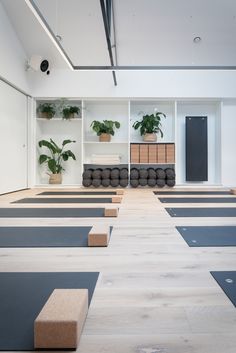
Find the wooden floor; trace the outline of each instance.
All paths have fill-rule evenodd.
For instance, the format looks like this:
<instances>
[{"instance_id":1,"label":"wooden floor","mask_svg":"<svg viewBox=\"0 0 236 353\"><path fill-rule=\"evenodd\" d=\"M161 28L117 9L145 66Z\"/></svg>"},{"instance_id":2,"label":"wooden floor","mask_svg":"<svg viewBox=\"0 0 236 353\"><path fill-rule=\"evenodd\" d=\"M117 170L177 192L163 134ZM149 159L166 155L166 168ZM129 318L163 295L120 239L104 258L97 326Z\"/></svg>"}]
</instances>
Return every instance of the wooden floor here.
<instances>
[{"instance_id":1,"label":"wooden floor","mask_svg":"<svg viewBox=\"0 0 236 353\"><path fill-rule=\"evenodd\" d=\"M79 353L236 353L236 309L226 296L210 274L211 270L236 270L236 247L198 248L189 248L175 228L176 225L236 225L236 218L171 218L164 209L171 204L161 204L151 189L128 189L123 197L118 218L86 219L0 219L0 225L90 225L100 223L114 225L111 241L108 248L84 248L0 249L0 271L99 271L100 274L78 350ZM29 190L0 197L0 207L30 207L26 204L9 205L9 202L21 198L35 195L39 190ZM82 204L77 207L99 207L99 204L93 205ZM230 207L224 204L211 204L208 206ZM33 207L42 207L42 205L29 205ZM46 207L53 207L52 203ZM180 203L173 206L180 207ZM69 203L66 207L72 207Z\"/></svg>"}]
</instances>

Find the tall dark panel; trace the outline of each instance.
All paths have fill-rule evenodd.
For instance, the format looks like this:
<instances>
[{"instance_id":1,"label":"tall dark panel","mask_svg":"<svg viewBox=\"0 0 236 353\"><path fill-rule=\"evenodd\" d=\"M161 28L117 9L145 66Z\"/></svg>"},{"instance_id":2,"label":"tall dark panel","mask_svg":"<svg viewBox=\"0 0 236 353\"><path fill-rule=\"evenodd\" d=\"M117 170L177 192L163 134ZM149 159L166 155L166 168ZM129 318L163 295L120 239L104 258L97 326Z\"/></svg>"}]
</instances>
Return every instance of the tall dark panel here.
<instances>
[{"instance_id":1,"label":"tall dark panel","mask_svg":"<svg viewBox=\"0 0 236 353\"><path fill-rule=\"evenodd\" d=\"M207 128L207 117L202 117L190 116L186 118L186 181L208 181L208 151Z\"/></svg>"}]
</instances>

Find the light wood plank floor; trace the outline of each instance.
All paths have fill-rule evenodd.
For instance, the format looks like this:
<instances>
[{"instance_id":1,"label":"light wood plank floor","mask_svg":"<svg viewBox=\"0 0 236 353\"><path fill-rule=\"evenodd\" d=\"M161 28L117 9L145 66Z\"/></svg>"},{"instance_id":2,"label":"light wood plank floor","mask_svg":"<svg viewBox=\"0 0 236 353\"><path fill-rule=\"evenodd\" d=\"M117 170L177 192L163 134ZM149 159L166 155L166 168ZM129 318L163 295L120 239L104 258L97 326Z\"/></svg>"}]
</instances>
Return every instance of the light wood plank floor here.
<instances>
[{"instance_id":1,"label":"light wood plank floor","mask_svg":"<svg viewBox=\"0 0 236 353\"><path fill-rule=\"evenodd\" d=\"M123 197L118 218L86 219L14 219L0 218L0 225L61 225L65 226L101 224L109 224L114 226L111 242L108 248L94 248L0 249L0 271L99 271L100 275L90 308L89 313L78 350L79 353L236 353L236 309L209 273L212 270L236 270L236 247L198 248L189 248L175 229L175 225L236 225L236 218L171 218L163 208L173 205L160 203L151 189L127 189ZM22 198L36 195L40 190L34 189L6 195L0 197L0 207L42 207L42 205L10 204L10 202ZM105 204L98 205L80 204L78 207L104 207ZM77 207L76 205L60 205L54 206L63 207ZM226 204L216 204L215 207L230 207ZM54 207L51 203L45 207ZM173 206L180 207L180 203Z\"/></svg>"}]
</instances>

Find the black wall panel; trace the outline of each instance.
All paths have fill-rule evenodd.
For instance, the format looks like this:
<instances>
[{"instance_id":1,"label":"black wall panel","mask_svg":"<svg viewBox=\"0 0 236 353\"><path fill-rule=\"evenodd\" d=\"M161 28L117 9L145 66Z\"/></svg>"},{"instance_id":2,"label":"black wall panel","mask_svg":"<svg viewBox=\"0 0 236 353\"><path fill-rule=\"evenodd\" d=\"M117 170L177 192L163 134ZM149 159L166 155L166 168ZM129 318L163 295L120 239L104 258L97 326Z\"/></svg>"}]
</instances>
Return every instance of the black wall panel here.
<instances>
[{"instance_id":1,"label":"black wall panel","mask_svg":"<svg viewBox=\"0 0 236 353\"><path fill-rule=\"evenodd\" d=\"M208 149L207 126L207 117L205 116L200 117L192 116L187 116L186 119L186 181L208 181Z\"/></svg>"}]
</instances>

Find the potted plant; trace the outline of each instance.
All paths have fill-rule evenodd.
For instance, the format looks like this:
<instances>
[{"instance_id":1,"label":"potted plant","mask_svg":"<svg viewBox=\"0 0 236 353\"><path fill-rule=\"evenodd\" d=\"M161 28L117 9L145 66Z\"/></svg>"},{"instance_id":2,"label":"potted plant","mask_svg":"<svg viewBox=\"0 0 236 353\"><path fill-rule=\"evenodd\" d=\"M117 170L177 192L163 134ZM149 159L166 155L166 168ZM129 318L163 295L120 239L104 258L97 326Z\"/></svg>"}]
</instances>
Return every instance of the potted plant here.
<instances>
[{"instance_id":1,"label":"potted plant","mask_svg":"<svg viewBox=\"0 0 236 353\"><path fill-rule=\"evenodd\" d=\"M42 103L40 104L39 105L37 111L38 112L40 117L46 119L52 119L56 112L56 109L54 104L52 103Z\"/></svg>"},{"instance_id":2,"label":"potted plant","mask_svg":"<svg viewBox=\"0 0 236 353\"><path fill-rule=\"evenodd\" d=\"M67 144L71 143L75 143L77 141L68 140L64 140L62 143L62 147L59 147L51 138L50 141L44 140L39 141L38 144L40 148L45 147L49 149L50 153L50 155L42 154L39 156L39 161L40 165L46 163L48 168L51 173L50 175L49 182L51 184L61 184L62 180L62 171L65 170L62 165L66 161L70 158L71 158L76 161L75 155L69 150L64 150L64 148Z\"/></svg>"},{"instance_id":3,"label":"potted plant","mask_svg":"<svg viewBox=\"0 0 236 353\"><path fill-rule=\"evenodd\" d=\"M69 120L75 118L76 115L77 117L80 111L80 108L77 106L71 106L67 105L69 106L65 106L62 111L63 117L63 119Z\"/></svg>"},{"instance_id":4,"label":"potted plant","mask_svg":"<svg viewBox=\"0 0 236 353\"><path fill-rule=\"evenodd\" d=\"M114 128L118 129L120 128L120 124L118 121L106 120L100 121L94 120L91 124L92 129L96 132L97 136L99 136L99 141L102 142L110 142L111 138L111 135L114 136L115 132Z\"/></svg>"},{"instance_id":5,"label":"potted plant","mask_svg":"<svg viewBox=\"0 0 236 353\"><path fill-rule=\"evenodd\" d=\"M144 115L141 121L138 121L134 122L133 127L135 130L140 129L140 135L143 136L143 140L147 142L155 142L157 139L157 133L161 133L160 134L163 139L163 133L161 129L161 117L162 115L165 119L166 117L165 113L157 112L156 113L148 115L149 114Z\"/></svg>"}]
</instances>

